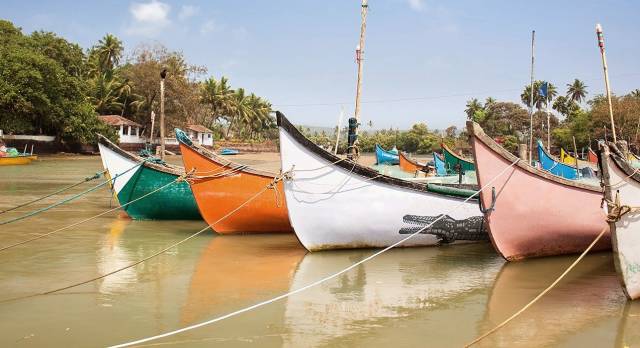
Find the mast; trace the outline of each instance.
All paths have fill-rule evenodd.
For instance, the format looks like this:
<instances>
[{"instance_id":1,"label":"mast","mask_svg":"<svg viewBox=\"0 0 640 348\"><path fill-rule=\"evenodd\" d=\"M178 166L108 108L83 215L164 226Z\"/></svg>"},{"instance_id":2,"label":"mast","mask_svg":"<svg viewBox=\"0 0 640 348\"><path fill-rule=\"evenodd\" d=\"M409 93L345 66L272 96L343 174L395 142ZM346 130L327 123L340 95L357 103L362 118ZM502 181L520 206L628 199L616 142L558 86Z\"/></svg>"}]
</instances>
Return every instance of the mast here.
<instances>
[{"instance_id":1,"label":"mast","mask_svg":"<svg viewBox=\"0 0 640 348\"><path fill-rule=\"evenodd\" d=\"M550 128L550 116L551 114L549 110L549 93L548 86L547 84L546 104L547 122L547 145L549 153L551 153Z\"/></svg>"},{"instance_id":2,"label":"mast","mask_svg":"<svg viewBox=\"0 0 640 348\"><path fill-rule=\"evenodd\" d=\"M160 85L160 158L164 161L165 151L165 124L164 103L165 99L164 92L164 84L167 71L164 68L160 74L161 78Z\"/></svg>"},{"instance_id":3,"label":"mast","mask_svg":"<svg viewBox=\"0 0 640 348\"><path fill-rule=\"evenodd\" d=\"M611 123L611 127L613 138L613 142L615 143L617 142L616 135L615 126L612 107L610 87L609 80L605 49L603 32L602 27L599 23L596 26L596 31L598 43L600 49L603 67L605 82L606 93L608 102L610 119Z\"/></svg>"},{"instance_id":4,"label":"mast","mask_svg":"<svg viewBox=\"0 0 640 348\"><path fill-rule=\"evenodd\" d=\"M534 72L535 50L535 30L532 31L531 52L531 90L529 107L530 119L530 130L529 135L530 139L529 144L529 152L528 159L530 165L532 162L532 158L533 136L533 115L534 93Z\"/></svg>"},{"instance_id":5,"label":"mast","mask_svg":"<svg viewBox=\"0 0 640 348\"><path fill-rule=\"evenodd\" d=\"M334 152L337 156L339 143L340 137L340 130L342 122L342 120L344 116L344 109L342 106L341 109L338 121L338 125L336 135L336 142Z\"/></svg>"},{"instance_id":6,"label":"mast","mask_svg":"<svg viewBox=\"0 0 640 348\"><path fill-rule=\"evenodd\" d=\"M357 83L356 92L355 109L354 116L358 124L360 121L360 107L361 109L360 101L362 86L363 63L363 59L365 43L366 22L366 18L368 9L368 0L362 0L361 7L361 26L359 44L356 49L356 61L358 65ZM355 155L355 148L351 148L350 153L351 156ZM357 136L358 130L357 125L356 123L355 133ZM355 143L357 143L357 139L356 137Z\"/></svg>"}]
</instances>

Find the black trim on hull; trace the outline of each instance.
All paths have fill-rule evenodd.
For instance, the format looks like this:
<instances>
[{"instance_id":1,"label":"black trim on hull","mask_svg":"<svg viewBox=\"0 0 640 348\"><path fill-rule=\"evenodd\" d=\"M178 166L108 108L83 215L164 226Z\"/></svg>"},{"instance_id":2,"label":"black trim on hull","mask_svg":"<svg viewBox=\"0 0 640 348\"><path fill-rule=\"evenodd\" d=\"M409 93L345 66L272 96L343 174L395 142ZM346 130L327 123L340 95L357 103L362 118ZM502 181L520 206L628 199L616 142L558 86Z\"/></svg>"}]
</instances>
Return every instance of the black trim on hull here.
<instances>
[{"instance_id":1,"label":"black trim on hull","mask_svg":"<svg viewBox=\"0 0 640 348\"><path fill-rule=\"evenodd\" d=\"M280 112L276 110L277 125L289 134L298 142L307 149L325 160L349 172L356 174L372 181L387 184L392 186L404 188L424 193L455 198L463 200L460 196L453 195L449 195L429 190L429 184L416 183L381 174L375 170L361 165L347 159L343 159L321 148L308 139ZM447 184L435 184L432 186L444 186L458 188L467 188L471 185ZM469 200L476 202L477 196ZM474 185L472 190L478 190Z\"/></svg>"}]
</instances>

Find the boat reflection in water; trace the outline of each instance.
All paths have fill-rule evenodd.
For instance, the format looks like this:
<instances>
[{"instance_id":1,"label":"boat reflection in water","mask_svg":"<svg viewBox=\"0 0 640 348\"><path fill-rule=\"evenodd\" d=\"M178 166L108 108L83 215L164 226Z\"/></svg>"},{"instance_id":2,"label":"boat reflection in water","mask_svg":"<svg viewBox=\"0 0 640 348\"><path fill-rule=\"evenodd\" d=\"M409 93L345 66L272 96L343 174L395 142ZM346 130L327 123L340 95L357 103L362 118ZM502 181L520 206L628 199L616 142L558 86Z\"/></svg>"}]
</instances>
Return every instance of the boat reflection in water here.
<instances>
[{"instance_id":1,"label":"boat reflection in water","mask_svg":"<svg viewBox=\"0 0 640 348\"><path fill-rule=\"evenodd\" d=\"M482 341L477 345L486 347L505 346L515 347L544 346L592 346L593 342L599 342L598 346L611 346L617 338L615 325L626 300L613 269L613 261L610 253L597 253L586 257L557 285L536 303L515 319ZM478 327L478 335L485 333L518 311L554 281L569 264L574 261L576 257L557 257L533 259L518 263L508 263L503 266L496 279L487 304L485 318ZM603 342L611 342L611 345L602 345ZM640 344L636 336L634 344ZM640 324L640 320L636 319L636 324ZM640 326L635 326L636 333Z\"/></svg>"},{"instance_id":2,"label":"boat reflection in water","mask_svg":"<svg viewBox=\"0 0 640 348\"><path fill-rule=\"evenodd\" d=\"M636 301L627 301L620 322L616 339L615 347L635 347L640 346L640 302Z\"/></svg>"},{"instance_id":3,"label":"boat reflection in water","mask_svg":"<svg viewBox=\"0 0 640 348\"><path fill-rule=\"evenodd\" d=\"M286 299L285 322L287 329L283 345L287 347L307 347L336 344L348 346L352 344L365 345L369 342L376 345L383 345L385 341L399 340L410 345L430 343L439 346L451 340L451 336L463 331L462 326L468 326L467 332L471 332L478 319L482 317L483 304L486 300L486 292L504 261L494 253L489 245L460 245L455 247L395 249L381 255L336 278ZM291 290L302 287L348 266L370 255L372 250L355 250L351 251L331 251L307 254L299 265L292 282ZM451 325L451 313L457 311L463 319L455 319L456 325ZM476 304L467 306L469 297L480 296ZM403 329L407 335L399 334Z\"/></svg>"}]
</instances>

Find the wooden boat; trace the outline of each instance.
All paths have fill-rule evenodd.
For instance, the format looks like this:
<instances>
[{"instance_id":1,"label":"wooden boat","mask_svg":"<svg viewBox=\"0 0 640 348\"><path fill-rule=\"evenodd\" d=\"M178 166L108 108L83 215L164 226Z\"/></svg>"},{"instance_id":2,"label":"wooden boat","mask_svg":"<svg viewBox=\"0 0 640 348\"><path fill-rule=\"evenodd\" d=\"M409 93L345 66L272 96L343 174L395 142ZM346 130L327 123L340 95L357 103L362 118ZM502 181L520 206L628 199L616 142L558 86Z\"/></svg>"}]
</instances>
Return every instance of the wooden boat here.
<instances>
[{"instance_id":1,"label":"wooden boat","mask_svg":"<svg viewBox=\"0 0 640 348\"><path fill-rule=\"evenodd\" d=\"M433 155L434 160L434 164L436 171L436 175L441 176L446 176L449 174L448 173L444 159L439 153L434 152Z\"/></svg>"},{"instance_id":2,"label":"wooden boat","mask_svg":"<svg viewBox=\"0 0 640 348\"><path fill-rule=\"evenodd\" d=\"M98 145L103 165L109 176L116 179L112 182L112 188L120 204L124 205L157 189L175 180L185 172L183 168L158 161L154 161L134 155L123 150L103 136L98 135ZM201 219L191 190L187 182L183 181L173 184L151 195L124 207L123 209L132 219L153 220L180 220Z\"/></svg>"},{"instance_id":3,"label":"wooden boat","mask_svg":"<svg viewBox=\"0 0 640 348\"><path fill-rule=\"evenodd\" d=\"M189 172L194 171L194 178L190 181L192 190L201 213L206 222L217 232L222 234L243 233L292 232L287 213L287 207L283 193L282 182L278 182L274 190L267 190L249 202L237 211L220 221L219 220L242 205L272 182L277 174L252 168L229 161L202 147L192 143L188 136L182 130L176 129L176 137L179 142L183 160L185 167Z\"/></svg>"},{"instance_id":4,"label":"wooden boat","mask_svg":"<svg viewBox=\"0 0 640 348\"><path fill-rule=\"evenodd\" d=\"M426 164L422 164L408 157L406 153L400 151L399 156L399 165L402 170L409 173L417 175L417 174L425 168Z\"/></svg>"},{"instance_id":5,"label":"wooden boat","mask_svg":"<svg viewBox=\"0 0 640 348\"><path fill-rule=\"evenodd\" d=\"M33 161L38 159L36 155L26 155L22 155L7 157L0 157L0 166L9 165L22 165L29 164Z\"/></svg>"},{"instance_id":6,"label":"wooden boat","mask_svg":"<svg viewBox=\"0 0 640 348\"><path fill-rule=\"evenodd\" d=\"M631 300L640 298L640 210L631 208L629 212L621 216L618 221L608 223L611 228L615 266L622 282L625 293ZM640 175L639 170L632 167L623 154L615 145L611 144L600 144L602 159L602 178L605 185L605 196L609 203L608 205L609 211L615 214L616 209L625 209L621 207L640 207Z\"/></svg>"},{"instance_id":7,"label":"wooden boat","mask_svg":"<svg viewBox=\"0 0 640 348\"><path fill-rule=\"evenodd\" d=\"M542 141L538 140L537 143L537 148L539 161L542 168L543 169L557 176L560 176L566 179L575 180L579 178L578 172L575 166L571 166L554 157L547 152L544 147Z\"/></svg>"},{"instance_id":8,"label":"wooden boat","mask_svg":"<svg viewBox=\"0 0 640 348\"><path fill-rule=\"evenodd\" d=\"M220 155L235 155L239 154L239 151L235 149L234 149L225 148L220 151Z\"/></svg>"},{"instance_id":9,"label":"wooden boat","mask_svg":"<svg viewBox=\"0 0 640 348\"><path fill-rule=\"evenodd\" d=\"M338 157L322 149L303 136L281 113L276 112L279 129L282 167L285 172L293 169L291 180L285 180L284 189L291 223L300 242L310 251L346 248L385 247L401 240L408 234L419 230L443 214L449 214L432 226L401 246L420 246L467 241L485 240L487 236L484 230L482 217L475 200L462 204L462 198L455 195L468 196L468 191L463 192L443 186L416 183L382 175L371 169Z\"/></svg>"},{"instance_id":10,"label":"wooden boat","mask_svg":"<svg viewBox=\"0 0 640 348\"><path fill-rule=\"evenodd\" d=\"M599 163L598 162L598 157L596 153L589 147L588 150L587 159L588 157L588 162L595 164Z\"/></svg>"},{"instance_id":11,"label":"wooden boat","mask_svg":"<svg viewBox=\"0 0 640 348\"><path fill-rule=\"evenodd\" d=\"M484 207L493 207L485 215L491 240L498 251L505 259L512 261L531 257L546 256L582 252L607 225L605 221L606 213L601 205L602 190L598 187L566 179L528 165L525 161L521 161L509 168L518 158L498 145L495 141L485 134L479 125L468 121L467 126L474 154L479 186L486 185L490 180L494 180L491 185L497 195L492 195L492 190L486 189L480 194ZM594 247L594 250L605 250L611 248L610 235L606 234Z\"/></svg>"},{"instance_id":12,"label":"wooden boat","mask_svg":"<svg viewBox=\"0 0 640 348\"><path fill-rule=\"evenodd\" d=\"M456 173L460 170L457 169L459 166L462 171L475 171L475 166L473 161L465 158L457 154L453 151L445 144L441 142L441 149L442 147L444 161L448 172L452 173Z\"/></svg>"},{"instance_id":13,"label":"wooden boat","mask_svg":"<svg viewBox=\"0 0 640 348\"><path fill-rule=\"evenodd\" d=\"M383 149L380 145L376 144L375 146L376 164L399 164L399 156L397 152L389 151Z\"/></svg>"}]
</instances>

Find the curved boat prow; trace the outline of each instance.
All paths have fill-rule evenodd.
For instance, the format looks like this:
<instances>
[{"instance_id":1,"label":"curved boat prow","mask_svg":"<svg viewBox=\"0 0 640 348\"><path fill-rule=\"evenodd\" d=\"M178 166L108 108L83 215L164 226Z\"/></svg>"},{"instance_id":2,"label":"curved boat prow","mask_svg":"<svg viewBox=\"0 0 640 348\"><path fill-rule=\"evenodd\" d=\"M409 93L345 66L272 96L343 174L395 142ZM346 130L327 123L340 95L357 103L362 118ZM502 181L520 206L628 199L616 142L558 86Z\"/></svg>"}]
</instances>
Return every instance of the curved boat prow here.
<instances>
[{"instance_id":1,"label":"curved boat prow","mask_svg":"<svg viewBox=\"0 0 640 348\"><path fill-rule=\"evenodd\" d=\"M534 257L583 252L587 247L603 229L608 229L605 219L606 214L601 206L602 190L598 187L565 179L529 165L498 145L493 139L486 135L480 126L473 122L468 122L467 127L474 155L479 185L483 187L493 180L491 184L497 195L491 195L492 190L484 190L480 194L484 207L494 207L486 212L485 217L489 226L489 232L494 245L501 255L510 261ZM595 246L594 250L605 250L611 248L610 237L607 233Z\"/></svg>"},{"instance_id":2,"label":"curved boat prow","mask_svg":"<svg viewBox=\"0 0 640 348\"><path fill-rule=\"evenodd\" d=\"M611 229L615 263L617 272L622 283L625 294L632 300L640 298L640 209L633 207L640 207L640 175L639 170L632 167L623 154L614 144L600 143L600 150L602 169L602 174L605 190L605 197L608 203L608 208L615 220L609 223Z\"/></svg>"},{"instance_id":3,"label":"curved boat prow","mask_svg":"<svg viewBox=\"0 0 640 348\"><path fill-rule=\"evenodd\" d=\"M286 170L293 168L290 179L285 180L284 189L290 221L299 240L310 251L333 249L386 247L403 239L412 233L421 232L400 246L421 246L470 241L486 240L487 236L483 226L483 221L476 201L462 202L463 198L432 192L429 185L416 183L382 175L376 171L335 155L319 147L301 134L281 113L277 112L277 120L279 128L282 168ZM429 227L436 219L440 219Z\"/></svg>"}]
</instances>

